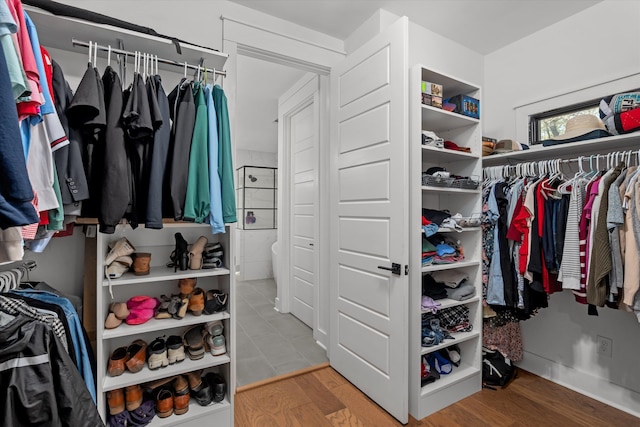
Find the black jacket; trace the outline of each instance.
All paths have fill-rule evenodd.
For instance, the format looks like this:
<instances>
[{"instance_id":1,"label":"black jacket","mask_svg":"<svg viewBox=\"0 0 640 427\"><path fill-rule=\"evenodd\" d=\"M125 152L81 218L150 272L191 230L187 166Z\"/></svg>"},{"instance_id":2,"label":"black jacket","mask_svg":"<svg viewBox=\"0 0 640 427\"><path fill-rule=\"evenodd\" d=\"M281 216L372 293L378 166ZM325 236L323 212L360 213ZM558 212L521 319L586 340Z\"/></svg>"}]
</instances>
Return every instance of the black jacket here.
<instances>
[{"instance_id":1,"label":"black jacket","mask_svg":"<svg viewBox=\"0 0 640 427\"><path fill-rule=\"evenodd\" d=\"M0 403L4 409L0 413L0 424L4 427L41 426L56 427L60 426L87 427L104 426L89 392L86 387L79 372L74 365L60 342L48 326L28 319L22 315L18 316L0 328L0 364L9 367L0 371Z\"/></svg>"}]
</instances>

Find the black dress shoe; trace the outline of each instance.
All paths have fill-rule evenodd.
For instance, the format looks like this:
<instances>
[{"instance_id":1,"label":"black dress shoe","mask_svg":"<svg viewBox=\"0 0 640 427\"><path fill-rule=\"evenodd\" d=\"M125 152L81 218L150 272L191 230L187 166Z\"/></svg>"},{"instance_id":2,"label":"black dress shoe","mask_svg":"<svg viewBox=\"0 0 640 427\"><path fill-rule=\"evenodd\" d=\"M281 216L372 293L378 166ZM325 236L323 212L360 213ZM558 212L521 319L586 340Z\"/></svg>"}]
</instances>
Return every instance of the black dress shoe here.
<instances>
[{"instance_id":1,"label":"black dress shoe","mask_svg":"<svg viewBox=\"0 0 640 427\"><path fill-rule=\"evenodd\" d=\"M223 376L216 373L210 372L206 374L205 379L209 384L211 388L214 402L220 402L224 400L226 392L226 382Z\"/></svg>"}]
</instances>

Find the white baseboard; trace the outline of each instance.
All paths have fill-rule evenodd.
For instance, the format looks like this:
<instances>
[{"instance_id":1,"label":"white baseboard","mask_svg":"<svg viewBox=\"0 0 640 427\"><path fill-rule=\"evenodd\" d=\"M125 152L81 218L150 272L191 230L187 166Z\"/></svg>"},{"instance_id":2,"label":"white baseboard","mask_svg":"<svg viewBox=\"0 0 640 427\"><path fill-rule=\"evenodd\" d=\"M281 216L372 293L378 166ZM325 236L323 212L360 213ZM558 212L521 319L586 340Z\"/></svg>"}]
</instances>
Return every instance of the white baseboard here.
<instances>
[{"instance_id":1,"label":"white baseboard","mask_svg":"<svg viewBox=\"0 0 640 427\"><path fill-rule=\"evenodd\" d=\"M523 360L516 365L525 370L582 394L640 418L640 393L610 382L607 378L597 377L573 368L525 351Z\"/></svg>"}]
</instances>

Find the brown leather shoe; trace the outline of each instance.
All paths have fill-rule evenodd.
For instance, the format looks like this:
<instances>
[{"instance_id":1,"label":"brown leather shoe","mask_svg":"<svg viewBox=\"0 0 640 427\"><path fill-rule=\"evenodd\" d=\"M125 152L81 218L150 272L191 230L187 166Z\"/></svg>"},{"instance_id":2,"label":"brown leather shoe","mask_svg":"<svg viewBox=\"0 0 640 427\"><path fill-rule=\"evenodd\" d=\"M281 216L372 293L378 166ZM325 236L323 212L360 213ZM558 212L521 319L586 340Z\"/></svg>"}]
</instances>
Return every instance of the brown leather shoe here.
<instances>
[{"instance_id":1,"label":"brown leather shoe","mask_svg":"<svg viewBox=\"0 0 640 427\"><path fill-rule=\"evenodd\" d=\"M167 389L163 389L159 391L156 400L156 413L160 418L164 418L169 416L173 414L174 400L173 395L171 391Z\"/></svg>"},{"instance_id":2,"label":"brown leather shoe","mask_svg":"<svg viewBox=\"0 0 640 427\"><path fill-rule=\"evenodd\" d=\"M175 379L173 383L173 388L176 395L185 393L186 391L188 394L189 388L189 383L185 377L181 375L178 375Z\"/></svg>"},{"instance_id":3,"label":"brown leather shoe","mask_svg":"<svg viewBox=\"0 0 640 427\"><path fill-rule=\"evenodd\" d=\"M151 253L137 252L134 259L133 266L134 274L138 276L143 275L149 275L150 269Z\"/></svg>"},{"instance_id":4,"label":"brown leather shoe","mask_svg":"<svg viewBox=\"0 0 640 427\"><path fill-rule=\"evenodd\" d=\"M195 278L187 278L183 279L179 279L178 286L180 290L180 296L181 298L188 297L193 291L195 287L197 279Z\"/></svg>"},{"instance_id":5,"label":"brown leather shoe","mask_svg":"<svg viewBox=\"0 0 640 427\"><path fill-rule=\"evenodd\" d=\"M126 362L127 369L133 373L137 373L144 367L146 359L146 355L147 343L140 339L136 339L127 349L127 354L129 358Z\"/></svg>"},{"instance_id":6,"label":"brown leather shoe","mask_svg":"<svg viewBox=\"0 0 640 427\"><path fill-rule=\"evenodd\" d=\"M125 393L126 409L129 411L133 411L138 408L142 403L143 397L142 388L138 385L134 385L125 387Z\"/></svg>"},{"instance_id":7,"label":"brown leather shoe","mask_svg":"<svg viewBox=\"0 0 640 427\"><path fill-rule=\"evenodd\" d=\"M188 389L186 393L180 395L176 394L173 399L174 407L174 413L177 415L181 415L186 413L189 409L190 395Z\"/></svg>"},{"instance_id":8,"label":"brown leather shoe","mask_svg":"<svg viewBox=\"0 0 640 427\"><path fill-rule=\"evenodd\" d=\"M173 376L169 377L163 378L149 382L144 383L141 385L144 390L150 393L151 393L156 389L175 380L177 376Z\"/></svg>"},{"instance_id":9,"label":"brown leather shoe","mask_svg":"<svg viewBox=\"0 0 640 427\"><path fill-rule=\"evenodd\" d=\"M203 288L195 288L189 300L188 310L192 312L193 315L197 316L201 315L204 309L205 303L205 294Z\"/></svg>"},{"instance_id":10,"label":"brown leather shoe","mask_svg":"<svg viewBox=\"0 0 640 427\"><path fill-rule=\"evenodd\" d=\"M124 394L123 389L116 389L118 390L107 391L107 399L109 410L110 415L116 415L124 411L125 407Z\"/></svg>"},{"instance_id":11,"label":"brown leather shoe","mask_svg":"<svg viewBox=\"0 0 640 427\"><path fill-rule=\"evenodd\" d=\"M126 369L126 362L130 359L126 347L119 347L114 350L109 359L108 366L108 375L114 377L118 376L124 373Z\"/></svg>"}]
</instances>

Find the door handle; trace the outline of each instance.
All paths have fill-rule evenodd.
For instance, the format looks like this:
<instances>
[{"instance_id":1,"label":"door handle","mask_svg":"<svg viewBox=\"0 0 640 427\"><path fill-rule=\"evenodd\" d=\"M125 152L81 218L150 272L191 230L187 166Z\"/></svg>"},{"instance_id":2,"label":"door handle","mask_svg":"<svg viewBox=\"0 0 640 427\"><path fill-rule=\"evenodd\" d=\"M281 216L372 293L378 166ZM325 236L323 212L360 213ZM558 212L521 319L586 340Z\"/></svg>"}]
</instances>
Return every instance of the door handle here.
<instances>
[{"instance_id":1,"label":"door handle","mask_svg":"<svg viewBox=\"0 0 640 427\"><path fill-rule=\"evenodd\" d=\"M401 275L401 264L396 263L392 263L392 267L378 266L379 269L387 270L392 272L392 274L399 275Z\"/></svg>"},{"instance_id":2,"label":"door handle","mask_svg":"<svg viewBox=\"0 0 640 427\"><path fill-rule=\"evenodd\" d=\"M309 243L309 246L314 246L314 244L313 243Z\"/></svg>"}]
</instances>

